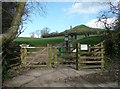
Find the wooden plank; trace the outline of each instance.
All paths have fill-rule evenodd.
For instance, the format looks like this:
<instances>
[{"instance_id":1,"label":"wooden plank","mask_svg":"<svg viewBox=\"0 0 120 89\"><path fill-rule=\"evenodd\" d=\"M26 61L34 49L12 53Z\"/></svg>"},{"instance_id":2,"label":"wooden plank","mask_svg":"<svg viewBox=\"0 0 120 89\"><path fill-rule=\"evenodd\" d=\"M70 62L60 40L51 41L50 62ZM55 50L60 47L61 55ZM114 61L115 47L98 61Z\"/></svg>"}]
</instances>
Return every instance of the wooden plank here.
<instances>
[{"instance_id":1,"label":"wooden plank","mask_svg":"<svg viewBox=\"0 0 120 89\"><path fill-rule=\"evenodd\" d=\"M40 62L29 62L27 63L34 64L38 64Z\"/></svg>"},{"instance_id":2,"label":"wooden plank","mask_svg":"<svg viewBox=\"0 0 120 89\"><path fill-rule=\"evenodd\" d=\"M10 65L10 67L16 66L21 64L19 63L14 64Z\"/></svg>"},{"instance_id":3,"label":"wooden plank","mask_svg":"<svg viewBox=\"0 0 120 89\"><path fill-rule=\"evenodd\" d=\"M19 65L17 66L13 66L12 69L14 70L19 69L23 66Z\"/></svg>"},{"instance_id":4,"label":"wooden plank","mask_svg":"<svg viewBox=\"0 0 120 89\"><path fill-rule=\"evenodd\" d=\"M101 68L103 66L99 65L95 65L93 66L94 65L90 66L92 65L88 66L84 65L86 66L80 66L80 68Z\"/></svg>"},{"instance_id":5,"label":"wooden plank","mask_svg":"<svg viewBox=\"0 0 120 89\"><path fill-rule=\"evenodd\" d=\"M20 59L20 57L16 57L16 58L9 59L11 60L15 60Z\"/></svg>"},{"instance_id":6,"label":"wooden plank","mask_svg":"<svg viewBox=\"0 0 120 89\"><path fill-rule=\"evenodd\" d=\"M102 45L100 44L104 42L99 42L101 43L99 43L93 46L99 46Z\"/></svg>"},{"instance_id":7,"label":"wooden plank","mask_svg":"<svg viewBox=\"0 0 120 89\"><path fill-rule=\"evenodd\" d=\"M106 52L81 52L81 54L95 54L93 53L100 54L104 54Z\"/></svg>"},{"instance_id":8,"label":"wooden plank","mask_svg":"<svg viewBox=\"0 0 120 89\"><path fill-rule=\"evenodd\" d=\"M79 63L103 63L103 61L82 61Z\"/></svg>"},{"instance_id":9,"label":"wooden plank","mask_svg":"<svg viewBox=\"0 0 120 89\"><path fill-rule=\"evenodd\" d=\"M41 58L41 56L44 57L42 56L47 57L49 55L47 54L41 54L38 56L33 56L35 57L31 56L31 57L28 56L25 58L29 59L33 58L32 59L34 58L35 60Z\"/></svg>"},{"instance_id":10,"label":"wooden plank","mask_svg":"<svg viewBox=\"0 0 120 89\"><path fill-rule=\"evenodd\" d=\"M22 48L33 49L40 49L41 48L42 49L47 47L24 47Z\"/></svg>"},{"instance_id":11,"label":"wooden plank","mask_svg":"<svg viewBox=\"0 0 120 89\"><path fill-rule=\"evenodd\" d=\"M97 54L104 54L106 52L94 52Z\"/></svg>"},{"instance_id":12,"label":"wooden plank","mask_svg":"<svg viewBox=\"0 0 120 89\"><path fill-rule=\"evenodd\" d=\"M49 54L39 54L39 56L47 56Z\"/></svg>"},{"instance_id":13,"label":"wooden plank","mask_svg":"<svg viewBox=\"0 0 120 89\"><path fill-rule=\"evenodd\" d=\"M99 57L95 56L91 57L92 56L82 56L79 58L84 59L102 59L104 57Z\"/></svg>"},{"instance_id":14,"label":"wooden plank","mask_svg":"<svg viewBox=\"0 0 120 89\"><path fill-rule=\"evenodd\" d=\"M60 62L69 63L75 63L77 61L62 61Z\"/></svg>"},{"instance_id":15,"label":"wooden plank","mask_svg":"<svg viewBox=\"0 0 120 89\"><path fill-rule=\"evenodd\" d=\"M47 47L43 49L39 54L42 54L45 50L49 49Z\"/></svg>"},{"instance_id":16,"label":"wooden plank","mask_svg":"<svg viewBox=\"0 0 120 89\"><path fill-rule=\"evenodd\" d=\"M25 66L27 66L38 58L38 56L32 60L30 61L32 62L27 63L27 65ZM46 49L47 51L47 47L45 48L44 46L44 49L38 54L42 54L42 51L43 53ZM25 57L28 58L33 58L31 57Z\"/></svg>"},{"instance_id":17,"label":"wooden plank","mask_svg":"<svg viewBox=\"0 0 120 89\"><path fill-rule=\"evenodd\" d=\"M35 54L39 52L37 52L27 52L27 54L32 54L30 53Z\"/></svg>"},{"instance_id":18,"label":"wooden plank","mask_svg":"<svg viewBox=\"0 0 120 89\"><path fill-rule=\"evenodd\" d=\"M92 54L96 52L82 52L80 53L81 55L86 54Z\"/></svg>"},{"instance_id":19,"label":"wooden plank","mask_svg":"<svg viewBox=\"0 0 120 89\"><path fill-rule=\"evenodd\" d=\"M77 52L60 52L63 53L70 53L75 54Z\"/></svg>"},{"instance_id":20,"label":"wooden plank","mask_svg":"<svg viewBox=\"0 0 120 89\"><path fill-rule=\"evenodd\" d=\"M94 49L94 52L100 52L100 49Z\"/></svg>"},{"instance_id":21,"label":"wooden plank","mask_svg":"<svg viewBox=\"0 0 120 89\"><path fill-rule=\"evenodd\" d=\"M27 65L27 67L47 67L47 65Z\"/></svg>"},{"instance_id":22,"label":"wooden plank","mask_svg":"<svg viewBox=\"0 0 120 89\"><path fill-rule=\"evenodd\" d=\"M96 54L95 52L94 56L101 56L101 54Z\"/></svg>"},{"instance_id":23,"label":"wooden plank","mask_svg":"<svg viewBox=\"0 0 120 89\"><path fill-rule=\"evenodd\" d=\"M89 48L94 49L101 49L105 47L101 46L103 47L99 46L94 46Z\"/></svg>"}]
</instances>

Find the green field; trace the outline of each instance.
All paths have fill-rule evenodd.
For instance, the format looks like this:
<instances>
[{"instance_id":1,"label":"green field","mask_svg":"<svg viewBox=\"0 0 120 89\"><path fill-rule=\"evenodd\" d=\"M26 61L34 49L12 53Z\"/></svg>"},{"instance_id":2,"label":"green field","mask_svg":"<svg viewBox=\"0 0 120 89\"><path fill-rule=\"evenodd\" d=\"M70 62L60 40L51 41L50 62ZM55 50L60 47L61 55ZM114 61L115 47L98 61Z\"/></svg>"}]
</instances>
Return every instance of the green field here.
<instances>
[{"instance_id":1,"label":"green field","mask_svg":"<svg viewBox=\"0 0 120 89\"><path fill-rule=\"evenodd\" d=\"M64 37L62 36L58 37L54 37L48 38L34 38L20 37L16 38L15 41L16 43L21 44L23 43L30 44L30 46L47 46L47 44L49 44L56 45L64 42ZM101 36L96 36L84 37L84 35L80 35L82 36L78 36L79 41L80 43L93 44L91 45L96 44L100 42L103 41L103 37Z\"/></svg>"},{"instance_id":2,"label":"green field","mask_svg":"<svg viewBox=\"0 0 120 89\"><path fill-rule=\"evenodd\" d=\"M92 45L97 44L103 41L104 39L104 37L100 36L93 36L89 37L86 37L79 40L79 43L86 44L88 44Z\"/></svg>"},{"instance_id":3,"label":"green field","mask_svg":"<svg viewBox=\"0 0 120 89\"><path fill-rule=\"evenodd\" d=\"M19 44L26 43L26 44L30 44L32 46L47 46L47 44L49 44L56 45L64 41L64 37L59 37L45 38L29 38L21 37L17 37L19 38L15 39L15 42Z\"/></svg>"}]
</instances>

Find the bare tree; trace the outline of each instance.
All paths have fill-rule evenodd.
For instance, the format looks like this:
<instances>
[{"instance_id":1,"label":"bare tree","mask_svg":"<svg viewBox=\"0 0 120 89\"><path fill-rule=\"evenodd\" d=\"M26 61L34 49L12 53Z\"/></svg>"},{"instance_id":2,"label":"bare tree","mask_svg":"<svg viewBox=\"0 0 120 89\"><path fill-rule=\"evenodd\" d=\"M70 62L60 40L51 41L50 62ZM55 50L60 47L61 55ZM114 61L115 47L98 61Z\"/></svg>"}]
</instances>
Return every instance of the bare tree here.
<instances>
[{"instance_id":1,"label":"bare tree","mask_svg":"<svg viewBox=\"0 0 120 89\"><path fill-rule=\"evenodd\" d=\"M109 9L110 10L101 12L100 17L99 15L98 19L99 17L98 22L100 22L104 24L104 28L107 30L109 30L113 29L116 25L116 24L118 21L118 17L120 14L120 1L115 5L111 2L107 2L106 5L109 5ZM112 18L115 17L117 18L112 20L115 20L110 23L108 23L108 21L111 17Z\"/></svg>"},{"instance_id":2,"label":"bare tree","mask_svg":"<svg viewBox=\"0 0 120 89\"><path fill-rule=\"evenodd\" d=\"M16 8L16 12L13 18L11 25L10 29L9 27L8 29L5 33L1 34L0 35L0 44L8 43L9 42L14 41L12 40L16 38L16 36L18 36L23 32L24 32L25 29L23 29L24 27L23 23L24 25L26 23L26 19L27 21L31 12L34 13L40 13L38 14L44 16L45 15L45 11L44 7L45 9L44 5L40 4L42 3L37 2L33 3L35 2L30 2L26 3L27 0L20 0L16 3L18 3ZM37 10L34 10L35 9ZM35 12L36 11L38 12Z\"/></svg>"},{"instance_id":3,"label":"bare tree","mask_svg":"<svg viewBox=\"0 0 120 89\"><path fill-rule=\"evenodd\" d=\"M4 82L4 79L6 76L8 72L9 74L8 70L10 67L11 63L15 63L10 61L12 60L11 59L18 57L16 58L18 59L17 62L20 62L21 60L17 58L20 56L19 50L16 48L15 47L19 45L17 45L12 43L12 41L24 31L24 24L26 23L26 19L27 21L30 14L30 12L37 11L36 13L40 12L44 12L40 10L44 10L43 9L39 3L37 3L37 4L33 2L34 3L28 3L27 0L15 0L17 1L12 3L16 3L15 7L13 4L12 7L10 3L7 4L11 6L9 8L5 3L4 5L6 8L2 8L4 7L0 8L0 10L1 8L3 12L3 9L6 13L7 11L7 14L3 13L1 14L6 18L8 19L6 20L4 20L4 27L6 23L8 25L9 25L8 28L5 27L5 28L4 32L0 34L0 47L1 49L2 48L2 64L3 72L2 70L3 75L6 75L2 77L4 78L2 78ZM13 15L11 16L12 18L7 17L7 15ZM31 36L34 37L34 33L33 32ZM14 10L14 14L10 11L13 10ZM6 11L7 7L9 9ZM12 48L11 50L11 47L14 47L14 49ZM11 8L14 6L14 9ZM1 47L1 46L3 43L3 46ZM37 10L33 10L35 9L37 9ZM9 55L13 54L12 55L12 56ZM9 24L7 23L9 22ZM34 6L34 9L33 8Z\"/></svg>"},{"instance_id":4,"label":"bare tree","mask_svg":"<svg viewBox=\"0 0 120 89\"><path fill-rule=\"evenodd\" d=\"M24 10L25 6L25 2L18 2L18 7L16 8L16 12L15 16L14 16L12 21L11 26L9 29L8 31L7 29L7 32L3 34L0 35L0 43L5 43L9 41L14 39L15 38L19 28L19 26L21 22L22 14Z\"/></svg>"},{"instance_id":5,"label":"bare tree","mask_svg":"<svg viewBox=\"0 0 120 89\"><path fill-rule=\"evenodd\" d=\"M31 32L30 35L31 38L35 38L35 32Z\"/></svg>"},{"instance_id":6,"label":"bare tree","mask_svg":"<svg viewBox=\"0 0 120 89\"><path fill-rule=\"evenodd\" d=\"M120 43L120 39L119 41L120 37L120 1L118 1L118 2L114 4L115 3L109 2L106 3L109 5L109 8L110 6L109 10L102 13L99 18L98 21L103 23L106 30L105 39L105 50L106 50L105 52L108 58L109 59L113 59L111 60L116 59L114 60L119 59L120 59L120 54L119 56L120 52L120 46L119 48ZM113 18L114 16L115 20L111 23L109 23L106 21L110 18Z\"/></svg>"},{"instance_id":7,"label":"bare tree","mask_svg":"<svg viewBox=\"0 0 120 89\"><path fill-rule=\"evenodd\" d=\"M40 30L36 30L35 32L38 38L40 38L41 32Z\"/></svg>"},{"instance_id":8,"label":"bare tree","mask_svg":"<svg viewBox=\"0 0 120 89\"><path fill-rule=\"evenodd\" d=\"M41 32L41 36L43 36L49 34L50 30L50 28L46 27L42 29Z\"/></svg>"}]
</instances>

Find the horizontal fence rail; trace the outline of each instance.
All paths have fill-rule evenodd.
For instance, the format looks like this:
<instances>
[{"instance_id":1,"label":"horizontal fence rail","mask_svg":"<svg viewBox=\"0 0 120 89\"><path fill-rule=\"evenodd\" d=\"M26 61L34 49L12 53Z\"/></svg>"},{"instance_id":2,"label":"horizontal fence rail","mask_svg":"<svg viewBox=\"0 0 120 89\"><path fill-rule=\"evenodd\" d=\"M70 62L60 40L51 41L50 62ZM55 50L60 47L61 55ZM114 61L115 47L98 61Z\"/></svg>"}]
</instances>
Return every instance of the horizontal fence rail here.
<instances>
[{"instance_id":1,"label":"horizontal fence rail","mask_svg":"<svg viewBox=\"0 0 120 89\"><path fill-rule=\"evenodd\" d=\"M38 66L39 67L45 66L50 67L57 66L61 64L74 64L72 65L76 64L76 47L71 47L69 48L63 47L60 49L54 46L48 44L47 47L21 47L21 50L24 50L24 51L21 51L21 56L22 66L30 67L30 66L34 67ZM84 51L85 50L81 50L80 45L79 43L78 46L78 64L79 68L104 68L104 47L102 42L93 46L88 46L88 50ZM25 52L24 54L25 50L26 49L26 54ZM65 51L68 50L70 51ZM25 57L23 56L26 55Z\"/></svg>"},{"instance_id":2,"label":"horizontal fence rail","mask_svg":"<svg viewBox=\"0 0 120 89\"><path fill-rule=\"evenodd\" d=\"M104 49L103 42L100 43L93 46L90 46L88 51L87 52L83 51L80 51L79 49L79 67L82 68L104 68L104 52L105 54Z\"/></svg>"},{"instance_id":3,"label":"horizontal fence rail","mask_svg":"<svg viewBox=\"0 0 120 89\"><path fill-rule=\"evenodd\" d=\"M57 47L54 47L48 44L47 47L21 47L21 50L24 50L22 51L21 52L21 56L22 66L25 67L39 67L42 66L40 67L45 66L51 67L53 62L52 60L54 60L54 64L57 64ZM30 50L31 50L33 51L28 51ZM27 51L25 52L26 49Z\"/></svg>"}]
</instances>

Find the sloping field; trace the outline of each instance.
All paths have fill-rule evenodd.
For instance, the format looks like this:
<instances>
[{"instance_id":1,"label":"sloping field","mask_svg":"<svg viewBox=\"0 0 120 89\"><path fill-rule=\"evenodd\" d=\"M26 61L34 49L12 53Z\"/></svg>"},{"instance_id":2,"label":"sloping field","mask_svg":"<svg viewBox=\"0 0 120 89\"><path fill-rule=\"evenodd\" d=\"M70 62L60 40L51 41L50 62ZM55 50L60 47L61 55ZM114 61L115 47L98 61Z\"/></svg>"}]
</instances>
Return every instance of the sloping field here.
<instances>
[{"instance_id":1,"label":"sloping field","mask_svg":"<svg viewBox=\"0 0 120 89\"><path fill-rule=\"evenodd\" d=\"M48 38L34 38L20 37L16 38L15 41L16 43L20 44L24 43L29 44L32 46L47 46L47 44L49 44L56 45L64 42L64 37L62 36L58 37L54 37ZM78 36L78 38L80 43L92 44L96 44L102 41L103 41L103 37L101 36L96 36L84 37L84 35L82 35Z\"/></svg>"}]
</instances>

